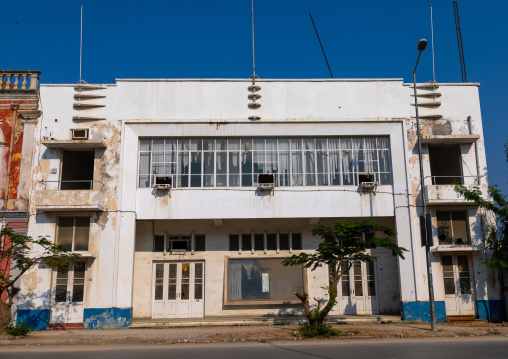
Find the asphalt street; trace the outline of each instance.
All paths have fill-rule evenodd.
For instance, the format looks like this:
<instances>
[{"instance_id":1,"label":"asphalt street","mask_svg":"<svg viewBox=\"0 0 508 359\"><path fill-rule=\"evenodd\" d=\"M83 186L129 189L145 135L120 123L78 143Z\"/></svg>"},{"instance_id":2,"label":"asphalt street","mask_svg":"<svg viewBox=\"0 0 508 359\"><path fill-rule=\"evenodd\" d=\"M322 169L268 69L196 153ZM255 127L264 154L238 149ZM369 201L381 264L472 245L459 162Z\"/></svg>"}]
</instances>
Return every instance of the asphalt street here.
<instances>
[{"instance_id":1,"label":"asphalt street","mask_svg":"<svg viewBox=\"0 0 508 359\"><path fill-rule=\"evenodd\" d=\"M5 347L0 349L0 359L25 358L36 359L40 358L67 359L85 358L89 359L116 358L122 359L139 358L153 359L162 358L190 358L194 359L205 358L277 359L286 358L373 358L377 359L430 358L435 359L444 358L449 359L458 358L462 359L475 358L508 358L508 341L506 337L492 337L479 339L463 338L440 340L420 340L367 342L363 341L335 342L326 341L294 343L289 342L229 344L184 344L159 347L152 346L104 347L98 348L78 346L41 347L17 347L9 348Z\"/></svg>"}]
</instances>

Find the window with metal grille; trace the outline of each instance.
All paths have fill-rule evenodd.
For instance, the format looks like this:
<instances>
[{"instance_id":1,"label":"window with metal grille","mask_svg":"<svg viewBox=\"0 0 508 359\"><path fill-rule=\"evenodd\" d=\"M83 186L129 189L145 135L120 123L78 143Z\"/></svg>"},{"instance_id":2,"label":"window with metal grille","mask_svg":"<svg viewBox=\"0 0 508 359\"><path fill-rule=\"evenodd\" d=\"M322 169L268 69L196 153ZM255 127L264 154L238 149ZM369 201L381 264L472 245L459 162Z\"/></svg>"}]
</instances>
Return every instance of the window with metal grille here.
<instances>
[{"instance_id":1,"label":"window with metal grille","mask_svg":"<svg viewBox=\"0 0 508 359\"><path fill-rule=\"evenodd\" d=\"M252 247L256 251L275 251L302 250L302 237L301 233L254 233L252 234L229 234L229 251L239 251L240 247L244 251L251 251ZM251 246L254 241L254 247Z\"/></svg>"},{"instance_id":2,"label":"window with metal grille","mask_svg":"<svg viewBox=\"0 0 508 359\"><path fill-rule=\"evenodd\" d=\"M391 184L391 163L388 137L322 137L274 138L140 138L138 187L153 187L155 175L173 175L173 188L198 187L256 187L259 174L273 174L276 186L338 186L359 185L360 176L367 175L379 185Z\"/></svg>"}]
</instances>

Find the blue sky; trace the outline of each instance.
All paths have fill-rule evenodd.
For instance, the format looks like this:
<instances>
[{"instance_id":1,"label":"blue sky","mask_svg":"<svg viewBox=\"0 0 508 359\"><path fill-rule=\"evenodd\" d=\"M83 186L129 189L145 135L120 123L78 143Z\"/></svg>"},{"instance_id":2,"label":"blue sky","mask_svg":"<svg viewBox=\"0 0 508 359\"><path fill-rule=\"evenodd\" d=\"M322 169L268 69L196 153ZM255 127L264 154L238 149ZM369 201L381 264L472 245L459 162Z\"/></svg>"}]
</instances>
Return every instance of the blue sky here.
<instances>
[{"instance_id":1,"label":"blue sky","mask_svg":"<svg viewBox=\"0 0 508 359\"><path fill-rule=\"evenodd\" d=\"M83 79L90 83L113 83L115 78L248 78L252 71L250 0L118 1L67 0L26 1L0 0L2 15L0 26L3 42L0 59L0 69L37 69L42 71L41 83L76 83L79 78L79 49L80 5L84 5ZM260 78L328 78L329 74L309 17L310 11L316 24L335 78L403 78L408 82L412 81L412 72L417 55L416 44L421 37L430 40L430 0L341 1L337 0L255 0L256 54L256 72ZM506 18L508 1L490 1L458 0L468 81L481 83L480 96L489 170L489 183L496 184L508 194L508 172L502 144L508 141L508 128L504 101L508 96L508 55ZM433 4L436 66L436 81L441 82L461 82L461 77L452 1L434 0ZM432 80L432 58L429 44L418 67L417 79L422 82Z\"/></svg>"}]
</instances>

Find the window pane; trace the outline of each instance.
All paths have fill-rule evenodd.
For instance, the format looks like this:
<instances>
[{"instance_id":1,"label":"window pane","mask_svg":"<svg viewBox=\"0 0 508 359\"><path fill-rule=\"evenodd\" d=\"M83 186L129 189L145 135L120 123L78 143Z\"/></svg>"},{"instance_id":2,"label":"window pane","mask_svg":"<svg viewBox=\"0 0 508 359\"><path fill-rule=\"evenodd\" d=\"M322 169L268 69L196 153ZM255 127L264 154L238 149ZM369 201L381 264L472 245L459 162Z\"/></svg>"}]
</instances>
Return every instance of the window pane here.
<instances>
[{"instance_id":1,"label":"window pane","mask_svg":"<svg viewBox=\"0 0 508 359\"><path fill-rule=\"evenodd\" d=\"M451 225L449 212L443 212L437 211L436 214L437 219L438 235L439 240L440 244L453 244L453 241L451 233Z\"/></svg>"},{"instance_id":2,"label":"window pane","mask_svg":"<svg viewBox=\"0 0 508 359\"><path fill-rule=\"evenodd\" d=\"M67 247L70 250L72 250L72 240L74 228L73 229L74 223L74 217L60 217L58 223L59 228L58 229L58 233L57 244Z\"/></svg>"},{"instance_id":3,"label":"window pane","mask_svg":"<svg viewBox=\"0 0 508 359\"><path fill-rule=\"evenodd\" d=\"M203 235L196 235L195 238L195 250L198 251L205 251L205 236ZM197 267L197 264L196 265Z\"/></svg>"},{"instance_id":4,"label":"window pane","mask_svg":"<svg viewBox=\"0 0 508 359\"><path fill-rule=\"evenodd\" d=\"M302 238L300 233L292 233L292 249L295 250L301 250L302 248Z\"/></svg>"},{"instance_id":5,"label":"window pane","mask_svg":"<svg viewBox=\"0 0 508 359\"><path fill-rule=\"evenodd\" d=\"M270 250L276 250L277 248L277 240L275 232L274 234L270 233L268 234L267 235L267 249Z\"/></svg>"},{"instance_id":6,"label":"window pane","mask_svg":"<svg viewBox=\"0 0 508 359\"><path fill-rule=\"evenodd\" d=\"M301 266L290 266L286 267L282 266L280 259L230 259L228 269L228 294L229 300L278 300L283 301L294 300L294 292L303 290L303 278Z\"/></svg>"},{"instance_id":7,"label":"window pane","mask_svg":"<svg viewBox=\"0 0 508 359\"><path fill-rule=\"evenodd\" d=\"M194 299L201 299L203 298L202 291L202 286L204 286L200 283L196 283L194 287Z\"/></svg>"},{"instance_id":8,"label":"window pane","mask_svg":"<svg viewBox=\"0 0 508 359\"><path fill-rule=\"evenodd\" d=\"M471 294L471 282L469 277L465 278L461 278L459 279L460 283L460 288L461 294Z\"/></svg>"},{"instance_id":9,"label":"window pane","mask_svg":"<svg viewBox=\"0 0 508 359\"><path fill-rule=\"evenodd\" d=\"M453 230L454 244L469 244L467 223L466 216L466 212L451 212Z\"/></svg>"},{"instance_id":10,"label":"window pane","mask_svg":"<svg viewBox=\"0 0 508 359\"><path fill-rule=\"evenodd\" d=\"M74 265L74 280L79 279L83 279L85 278L86 264L87 263L83 262L79 261L81 262L75 262Z\"/></svg>"},{"instance_id":11,"label":"window pane","mask_svg":"<svg viewBox=\"0 0 508 359\"><path fill-rule=\"evenodd\" d=\"M469 265L468 256L463 255L459 255L458 257L457 255L457 264L460 278L461 277L465 277L465 276L469 277Z\"/></svg>"},{"instance_id":12,"label":"window pane","mask_svg":"<svg viewBox=\"0 0 508 359\"><path fill-rule=\"evenodd\" d=\"M164 250L164 236L154 236L154 252L163 252Z\"/></svg>"},{"instance_id":13,"label":"window pane","mask_svg":"<svg viewBox=\"0 0 508 359\"><path fill-rule=\"evenodd\" d=\"M140 139L140 151L150 151L151 147L151 139Z\"/></svg>"},{"instance_id":14,"label":"window pane","mask_svg":"<svg viewBox=\"0 0 508 359\"><path fill-rule=\"evenodd\" d=\"M74 285L73 288L72 298L72 302L82 302L84 297L84 285Z\"/></svg>"},{"instance_id":15,"label":"window pane","mask_svg":"<svg viewBox=\"0 0 508 359\"><path fill-rule=\"evenodd\" d=\"M232 251L238 251L239 249L239 236L237 235L230 235L229 240L229 250Z\"/></svg>"},{"instance_id":16,"label":"window pane","mask_svg":"<svg viewBox=\"0 0 508 359\"><path fill-rule=\"evenodd\" d=\"M203 264L201 263L196 263L195 266L195 278L198 279L198 278L201 279L203 278Z\"/></svg>"},{"instance_id":17,"label":"window pane","mask_svg":"<svg viewBox=\"0 0 508 359\"><path fill-rule=\"evenodd\" d=\"M55 295L55 302L59 303L66 302L67 290L67 285L58 285L56 286Z\"/></svg>"},{"instance_id":18,"label":"window pane","mask_svg":"<svg viewBox=\"0 0 508 359\"><path fill-rule=\"evenodd\" d=\"M252 247L251 242L251 235L249 234L242 234L242 250L251 250Z\"/></svg>"},{"instance_id":19,"label":"window pane","mask_svg":"<svg viewBox=\"0 0 508 359\"><path fill-rule=\"evenodd\" d=\"M76 217L75 239L74 244L74 251L87 251L88 249L89 236L90 218L88 217Z\"/></svg>"},{"instance_id":20,"label":"window pane","mask_svg":"<svg viewBox=\"0 0 508 359\"><path fill-rule=\"evenodd\" d=\"M264 234L256 234L254 235L255 243L255 250L264 250Z\"/></svg>"},{"instance_id":21,"label":"window pane","mask_svg":"<svg viewBox=\"0 0 508 359\"><path fill-rule=\"evenodd\" d=\"M444 278L444 282L445 294L455 294L455 282L453 278Z\"/></svg>"},{"instance_id":22,"label":"window pane","mask_svg":"<svg viewBox=\"0 0 508 359\"><path fill-rule=\"evenodd\" d=\"M219 174L227 174L227 152L216 152L216 173Z\"/></svg>"},{"instance_id":23,"label":"window pane","mask_svg":"<svg viewBox=\"0 0 508 359\"><path fill-rule=\"evenodd\" d=\"M280 233L279 236L279 249L282 250L289 250L289 234L287 233Z\"/></svg>"},{"instance_id":24,"label":"window pane","mask_svg":"<svg viewBox=\"0 0 508 359\"><path fill-rule=\"evenodd\" d=\"M215 164L214 159L214 153L212 152L204 152L204 186L207 187L213 187L214 185L214 175L213 177Z\"/></svg>"},{"instance_id":25,"label":"window pane","mask_svg":"<svg viewBox=\"0 0 508 359\"><path fill-rule=\"evenodd\" d=\"M191 152L190 159L191 157L191 174L197 175L201 175L202 171L202 153L200 152Z\"/></svg>"}]
</instances>

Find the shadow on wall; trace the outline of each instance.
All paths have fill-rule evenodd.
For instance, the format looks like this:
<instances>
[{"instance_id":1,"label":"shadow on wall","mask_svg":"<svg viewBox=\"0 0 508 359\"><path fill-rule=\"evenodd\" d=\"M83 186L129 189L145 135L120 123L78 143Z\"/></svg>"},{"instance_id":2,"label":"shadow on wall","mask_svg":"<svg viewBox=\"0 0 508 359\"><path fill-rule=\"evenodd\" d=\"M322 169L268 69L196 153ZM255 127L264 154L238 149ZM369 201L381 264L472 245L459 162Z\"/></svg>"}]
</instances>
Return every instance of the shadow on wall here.
<instances>
[{"instance_id":1,"label":"shadow on wall","mask_svg":"<svg viewBox=\"0 0 508 359\"><path fill-rule=\"evenodd\" d=\"M50 298L50 292L49 290L39 294L28 293L30 294L17 294L15 299L18 304L18 308L16 313L12 313L13 319L12 324L18 324L23 322L33 330L44 330L49 326L51 318L51 313L49 308ZM64 321L63 314L61 320Z\"/></svg>"},{"instance_id":2,"label":"shadow on wall","mask_svg":"<svg viewBox=\"0 0 508 359\"><path fill-rule=\"evenodd\" d=\"M476 303L477 305L477 310L478 318L484 320L497 323L505 321L504 311L502 299L489 299L492 298L498 298L500 295L500 291L504 289L504 288L500 283L498 272L486 268L487 272L487 280L484 285L486 286L486 293L485 297L488 299L482 300L477 299Z\"/></svg>"}]
</instances>

